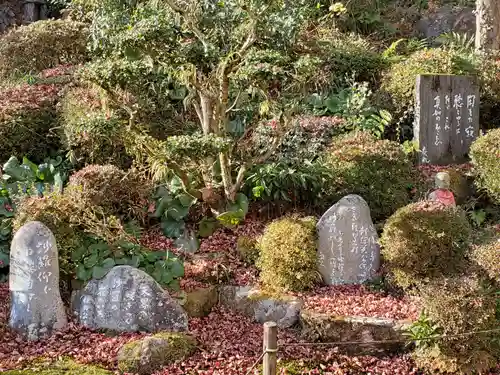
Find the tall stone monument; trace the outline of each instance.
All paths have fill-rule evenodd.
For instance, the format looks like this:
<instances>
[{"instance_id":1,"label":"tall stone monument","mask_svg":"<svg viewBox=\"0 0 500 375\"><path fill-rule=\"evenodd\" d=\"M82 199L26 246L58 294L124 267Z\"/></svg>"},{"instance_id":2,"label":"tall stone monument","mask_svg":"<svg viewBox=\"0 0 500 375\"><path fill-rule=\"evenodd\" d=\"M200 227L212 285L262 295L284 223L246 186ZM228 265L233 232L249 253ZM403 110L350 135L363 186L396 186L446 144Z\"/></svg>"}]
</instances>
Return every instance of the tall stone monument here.
<instances>
[{"instance_id":1,"label":"tall stone monument","mask_svg":"<svg viewBox=\"0 0 500 375\"><path fill-rule=\"evenodd\" d=\"M380 261L380 249L378 243L378 236L370 215L370 210L365 200L357 195L349 195L344 197L329 209L320 219L317 225L319 270L325 283L331 285L362 283L372 278L378 269Z\"/></svg>"},{"instance_id":2,"label":"tall stone monument","mask_svg":"<svg viewBox=\"0 0 500 375\"><path fill-rule=\"evenodd\" d=\"M59 289L59 275L58 252L55 238L51 231L43 224L39 222L28 222L17 231L11 243L9 286L11 294L11 309L9 325L26 336L28 340L37 340L55 330L63 328L67 323L65 312Z\"/></svg>"},{"instance_id":3,"label":"tall stone monument","mask_svg":"<svg viewBox=\"0 0 500 375\"><path fill-rule=\"evenodd\" d=\"M479 133L479 88L474 78L467 76L443 75L418 75L416 79L414 138L418 144L420 152L419 163L424 164L435 164L442 165L466 162L471 143L475 140Z\"/></svg>"}]
</instances>

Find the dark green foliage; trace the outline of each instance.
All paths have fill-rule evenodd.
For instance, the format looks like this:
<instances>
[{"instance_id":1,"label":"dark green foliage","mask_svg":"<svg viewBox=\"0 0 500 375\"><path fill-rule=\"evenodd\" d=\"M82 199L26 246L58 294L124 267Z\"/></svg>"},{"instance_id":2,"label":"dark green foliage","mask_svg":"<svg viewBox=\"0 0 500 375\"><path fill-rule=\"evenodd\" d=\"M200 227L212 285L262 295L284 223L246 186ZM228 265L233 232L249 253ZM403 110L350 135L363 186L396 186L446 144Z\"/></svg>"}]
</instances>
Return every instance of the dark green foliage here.
<instances>
[{"instance_id":1,"label":"dark green foliage","mask_svg":"<svg viewBox=\"0 0 500 375\"><path fill-rule=\"evenodd\" d=\"M409 203L410 197L409 193L413 183L412 164L399 143L386 140L378 140L367 132L357 132L344 136L338 137L334 139L326 156L333 178L327 185L329 189L329 197L332 201L336 201L349 194L358 194L366 200L371 210L372 218L376 220L386 218L398 209Z\"/></svg>"},{"instance_id":2,"label":"dark green foliage","mask_svg":"<svg viewBox=\"0 0 500 375\"><path fill-rule=\"evenodd\" d=\"M471 228L464 211L458 207L445 206L436 202L423 201L409 205L400 209L388 219L385 225L381 239L383 257L394 277L396 283L404 289L433 279L445 275L455 275L467 268L465 255L471 239Z\"/></svg>"},{"instance_id":3,"label":"dark green foliage","mask_svg":"<svg viewBox=\"0 0 500 375\"><path fill-rule=\"evenodd\" d=\"M486 135L480 137L471 145L470 154L477 175L476 183L480 188L485 190L495 203L500 204L500 129L490 130Z\"/></svg>"},{"instance_id":4,"label":"dark green foliage","mask_svg":"<svg viewBox=\"0 0 500 375\"><path fill-rule=\"evenodd\" d=\"M121 131L125 124L119 111L111 109L105 107L106 97L102 91L88 85L74 87L67 91L60 102L59 113L61 126L60 131L62 142L65 148L70 151L75 164L106 164L111 163L123 167L131 166L131 158L126 152Z\"/></svg>"},{"instance_id":5,"label":"dark green foliage","mask_svg":"<svg viewBox=\"0 0 500 375\"><path fill-rule=\"evenodd\" d=\"M153 277L160 285L175 290L179 290L179 279L184 276L184 269L183 262L173 254L168 251L164 252L156 251L150 251L135 243L123 240L111 245L101 240L87 238L84 243L71 254L72 261L76 264L76 278L85 282L92 278L97 279L101 279L116 265L129 265L133 267L141 269Z\"/></svg>"},{"instance_id":6,"label":"dark green foliage","mask_svg":"<svg viewBox=\"0 0 500 375\"><path fill-rule=\"evenodd\" d=\"M267 226L259 243L260 257L256 266L261 270L260 281L268 291L301 291L312 287L318 280L316 244L315 226L306 221L295 218L285 218L274 221Z\"/></svg>"},{"instance_id":7,"label":"dark green foliage","mask_svg":"<svg viewBox=\"0 0 500 375\"><path fill-rule=\"evenodd\" d=\"M88 30L85 24L72 21L56 20L47 20L33 23L29 25L14 29L0 38L0 76L21 75L38 72L62 64L79 64L87 60L87 47Z\"/></svg>"}]
</instances>

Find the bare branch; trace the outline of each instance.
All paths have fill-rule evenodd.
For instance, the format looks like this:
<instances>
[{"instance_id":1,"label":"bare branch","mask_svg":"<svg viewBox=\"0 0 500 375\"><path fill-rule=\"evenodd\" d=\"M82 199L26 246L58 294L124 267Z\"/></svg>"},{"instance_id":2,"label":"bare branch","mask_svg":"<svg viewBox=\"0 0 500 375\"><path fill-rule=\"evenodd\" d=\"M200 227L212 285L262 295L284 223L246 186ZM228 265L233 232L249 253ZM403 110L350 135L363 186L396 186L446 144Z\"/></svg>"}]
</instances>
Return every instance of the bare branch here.
<instances>
[{"instance_id":1,"label":"bare branch","mask_svg":"<svg viewBox=\"0 0 500 375\"><path fill-rule=\"evenodd\" d=\"M239 91L236 98L235 99L232 105L227 109L225 113L227 114L228 113L232 111L238 103L240 97L242 93L242 91Z\"/></svg>"}]
</instances>

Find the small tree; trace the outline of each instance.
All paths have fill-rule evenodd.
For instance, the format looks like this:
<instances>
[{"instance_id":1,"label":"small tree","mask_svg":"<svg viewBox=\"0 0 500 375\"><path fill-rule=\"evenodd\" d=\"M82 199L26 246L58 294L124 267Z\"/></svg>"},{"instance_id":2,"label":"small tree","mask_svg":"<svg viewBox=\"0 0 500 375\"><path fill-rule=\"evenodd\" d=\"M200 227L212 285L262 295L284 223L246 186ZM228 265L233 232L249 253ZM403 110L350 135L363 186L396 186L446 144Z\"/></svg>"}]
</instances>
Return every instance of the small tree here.
<instances>
[{"instance_id":1,"label":"small tree","mask_svg":"<svg viewBox=\"0 0 500 375\"><path fill-rule=\"evenodd\" d=\"M477 51L483 51L492 50L496 51L500 50L500 2L497 0L476 0L476 30L475 43Z\"/></svg>"},{"instance_id":2,"label":"small tree","mask_svg":"<svg viewBox=\"0 0 500 375\"><path fill-rule=\"evenodd\" d=\"M156 146L148 150L156 159L156 165L167 165L183 182L186 188L190 189L189 171L194 170L189 162L194 162L201 175L205 191L214 191L221 187L226 201L235 202L247 171L253 164L262 162L271 155L277 145L294 112L300 96L321 62L301 42L301 36L317 8L314 1L300 0L292 2L280 0L229 0L225 1L203 0L154 0L143 2L120 0L104 0L94 13L92 28L92 47L98 56L92 68L93 79L116 96L116 87L130 91L138 87L169 87L168 93L172 98L172 92L180 93L185 106L194 108L201 132L189 132L180 136L169 137L164 141L154 141L145 136L134 139L147 139ZM264 121L270 125L270 142L265 150L252 148L251 132ZM128 127L133 127L134 107L129 105L130 122ZM201 193L191 190L192 194L201 197Z\"/></svg>"}]
</instances>

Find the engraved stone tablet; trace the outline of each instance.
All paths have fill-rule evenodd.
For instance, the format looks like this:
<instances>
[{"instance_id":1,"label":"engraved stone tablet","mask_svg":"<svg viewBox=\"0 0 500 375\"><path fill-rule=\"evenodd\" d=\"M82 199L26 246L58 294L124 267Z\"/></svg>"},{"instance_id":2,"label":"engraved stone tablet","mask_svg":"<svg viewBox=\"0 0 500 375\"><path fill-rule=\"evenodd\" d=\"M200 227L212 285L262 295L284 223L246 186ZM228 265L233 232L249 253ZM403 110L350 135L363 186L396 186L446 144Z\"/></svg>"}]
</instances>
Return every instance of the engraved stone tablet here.
<instances>
[{"instance_id":1,"label":"engraved stone tablet","mask_svg":"<svg viewBox=\"0 0 500 375\"><path fill-rule=\"evenodd\" d=\"M357 195L348 195L341 199L322 216L317 225L318 239L318 249L319 271L327 285L362 283L372 278L378 269L380 261L380 249L378 243L378 235L371 219L369 207L363 198Z\"/></svg>"},{"instance_id":2,"label":"engraved stone tablet","mask_svg":"<svg viewBox=\"0 0 500 375\"><path fill-rule=\"evenodd\" d=\"M116 266L103 279L90 281L83 290L73 297L73 304L72 309L82 325L97 329L108 329L116 331L144 331L153 332L161 330L180 331L187 331L188 321L187 314L182 308L153 278L143 271L129 266Z\"/></svg>"},{"instance_id":3,"label":"engraved stone tablet","mask_svg":"<svg viewBox=\"0 0 500 375\"><path fill-rule=\"evenodd\" d=\"M17 231L11 244L9 286L11 293L11 300L10 326L23 334L30 340L37 340L43 336L50 334L54 330L61 329L67 324L67 320L59 289L59 275L58 254L55 237L45 225L39 222L28 222Z\"/></svg>"}]
</instances>

